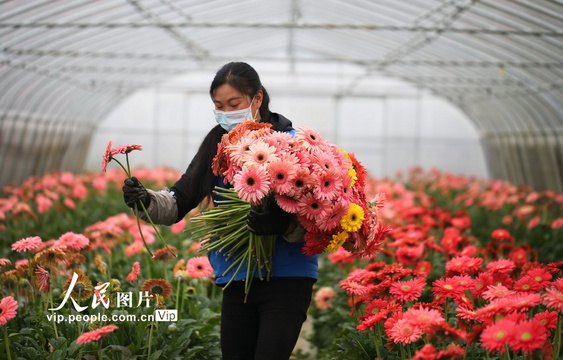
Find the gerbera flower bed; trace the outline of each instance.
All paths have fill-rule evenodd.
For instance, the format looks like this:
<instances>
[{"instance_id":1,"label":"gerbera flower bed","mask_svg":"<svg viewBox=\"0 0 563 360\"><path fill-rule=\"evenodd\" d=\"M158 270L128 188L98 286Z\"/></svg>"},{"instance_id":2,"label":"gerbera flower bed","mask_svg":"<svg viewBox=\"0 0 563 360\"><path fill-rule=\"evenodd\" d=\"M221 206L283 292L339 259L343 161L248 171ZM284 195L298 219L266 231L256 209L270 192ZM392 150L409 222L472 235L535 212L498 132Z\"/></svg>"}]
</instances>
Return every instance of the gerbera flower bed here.
<instances>
[{"instance_id":1,"label":"gerbera flower bed","mask_svg":"<svg viewBox=\"0 0 563 360\"><path fill-rule=\"evenodd\" d=\"M562 195L549 192L537 192L503 182L477 180L436 171L415 170L394 180L366 179L365 187L368 197L383 192L388 201L378 214L382 224L393 226L376 258L362 259L343 249L321 255L321 273L310 314L314 330L308 337L312 347L296 356L299 360L326 359L496 359L555 358L561 355L561 314L563 310L561 268L563 256ZM192 239L184 221L172 227L160 227L161 234L179 256L172 259L164 248L159 250L151 225L141 224L147 241L157 256L153 259L145 250L135 220L122 201L123 172L110 168L106 174L94 173L79 175L56 173L28 180L20 187L6 187L0 197L0 284L1 290L0 353L25 359L100 358L118 359L155 358L218 359L219 352L220 289L213 285L208 262ZM180 173L165 169L137 169L134 173L148 188L171 186ZM141 320L141 316L154 314L156 310L178 310L178 320L168 321ZM106 315L118 318L58 321L52 315ZM275 172L291 173L282 167ZM70 292L74 273L77 277Z\"/></svg>"},{"instance_id":2,"label":"gerbera flower bed","mask_svg":"<svg viewBox=\"0 0 563 360\"><path fill-rule=\"evenodd\" d=\"M332 300L334 307L321 301L315 310L315 333L324 334L324 338L313 335L312 340L320 350L318 359L487 359L558 358L561 354L561 333L563 294L562 262L549 261L562 258L560 245L562 196L551 192L537 193L523 191L506 183L479 181L437 172L425 173L415 169L404 186L392 181L374 181L372 191L385 193L388 200L381 217L395 226L384 243L382 253L369 261L359 261L351 254L342 249L326 258L332 266L325 265L319 286L326 293L326 278L342 277L338 287L331 286L340 295ZM552 253L539 253L529 244L537 236L551 245ZM534 209L523 216L522 208ZM345 316L342 312L342 305L350 310ZM487 235L474 236L474 232Z\"/></svg>"}]
</instances>

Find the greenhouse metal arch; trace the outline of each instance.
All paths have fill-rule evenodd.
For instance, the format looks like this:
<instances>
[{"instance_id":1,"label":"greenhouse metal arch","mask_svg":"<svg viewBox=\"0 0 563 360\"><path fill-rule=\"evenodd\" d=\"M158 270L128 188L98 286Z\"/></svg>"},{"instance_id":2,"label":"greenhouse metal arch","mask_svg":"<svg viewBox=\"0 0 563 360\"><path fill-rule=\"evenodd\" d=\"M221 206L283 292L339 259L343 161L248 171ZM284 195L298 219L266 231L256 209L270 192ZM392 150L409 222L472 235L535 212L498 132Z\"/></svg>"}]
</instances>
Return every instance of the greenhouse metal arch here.
<instances>
[{"instance_id":1,"label":"greenhouse metal arch","mask_svg":"<svg viewBox=\"0 0 563 360\"><path fill-rule=\"evenodd\" d=\"M133 92L155 86L183 73L212 72L228 61L266 62L277 65L281 71L299 75L302 64L326 67L327 77L334 76L332 64L351 67L355 71L338 74L343 84L334 97L363 96L361 86L365 78L376 74L401 80L443 99L461 110L471 121L479 135L490 177L541 190L563 192L563 4L559 1L452 0L378 1L357 0L345 1L200 1L138 0L58 1L0 1L0 185L20 182L30 175L41 175L54 170L83 171L91 139L102 120Z\"/></svg>"}]
</instances>

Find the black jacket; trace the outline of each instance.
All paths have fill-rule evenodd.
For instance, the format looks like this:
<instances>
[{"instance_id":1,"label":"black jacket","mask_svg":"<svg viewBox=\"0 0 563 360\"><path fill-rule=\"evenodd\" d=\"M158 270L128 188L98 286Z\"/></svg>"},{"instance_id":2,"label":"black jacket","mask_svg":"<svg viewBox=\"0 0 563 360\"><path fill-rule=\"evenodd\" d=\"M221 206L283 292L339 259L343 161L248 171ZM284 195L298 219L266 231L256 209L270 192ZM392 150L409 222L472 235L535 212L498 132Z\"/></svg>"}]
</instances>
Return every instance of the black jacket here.
<instances>
[{"instance_id":1,"label":"black jacket","mask_svg":"<svg viewBox=\"0 0 563 360\"><path fill-rule=\"evenodd\" d=\"M185 172L181 177L170 189L175 196L178 209L178 216L176 222L182 220L188 212L200 204L205 198L191 193L187 187L187 176L192 171L195 157L194 157ZM262 122L266 122L272 124L272 129L276 131L289 131L293 129L292 122L282 115L271 112L262 117ZM200 154L198 150L197 156L204 156L207 158L213 159L215 153L211 154ZM209 163L209 171L211 171L211 160ZM217 184L217 178L216 176L213 184ZM226 133L223 129L223 134ZM217 143L221 140L219 139Z\"/></svg>"}]
</instances>

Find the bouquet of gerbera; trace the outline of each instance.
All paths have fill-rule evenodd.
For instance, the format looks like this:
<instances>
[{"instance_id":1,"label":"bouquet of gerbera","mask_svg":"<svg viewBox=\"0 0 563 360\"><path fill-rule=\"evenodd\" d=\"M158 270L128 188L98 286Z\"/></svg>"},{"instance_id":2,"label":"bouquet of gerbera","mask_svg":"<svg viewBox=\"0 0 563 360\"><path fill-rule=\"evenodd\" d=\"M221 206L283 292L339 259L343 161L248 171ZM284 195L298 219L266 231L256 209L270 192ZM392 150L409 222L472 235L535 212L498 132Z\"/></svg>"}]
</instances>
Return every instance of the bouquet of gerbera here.
<instances>
[{"instance_id":1,"label":"bouquet of gerbera","mask_svg":"<svg viewBox=\"0 0 563 360\"><path fill-rule=\"evenodd\" d=\"M212 165L214 174L224 177L224 184L231 189L216 189L217 194L224 198L218 206L203 213L195 218L195 234L201 238L210 238L202 244L204 250L226 251L229 258L234 259L233 268L240 269L245 265L253 264L247 267L247 285L257 272L269 275L274 238L261 239L246 230L246 216L252 206L263 206L265 202L274 201L286 212L294 214L306 231L303 252L308 255L318 254L326 250L335 252L341 245L362 257L371 257L379 251L382 240L389 229L378 221L378 209L384 204L382 195L368 202L365 192L366 170L353 154L348 154L322 138L317 132L303 126L293 133L273 131L270 124L246 120L223 137Z\"/></svg>"}]
</instances>

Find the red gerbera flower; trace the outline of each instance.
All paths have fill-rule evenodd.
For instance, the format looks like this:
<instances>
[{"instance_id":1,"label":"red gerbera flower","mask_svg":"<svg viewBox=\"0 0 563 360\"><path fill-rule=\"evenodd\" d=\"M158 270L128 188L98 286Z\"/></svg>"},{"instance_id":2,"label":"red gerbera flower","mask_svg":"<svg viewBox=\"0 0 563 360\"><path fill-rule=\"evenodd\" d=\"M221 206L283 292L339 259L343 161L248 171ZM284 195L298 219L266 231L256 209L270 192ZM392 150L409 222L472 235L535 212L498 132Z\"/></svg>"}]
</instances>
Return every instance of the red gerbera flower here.
<instances>
[{"instance_id":1,"label":"red gerbera flower","mask_svg":"<svg viewBox=\"0 0 563 360\"><path fill-rule=\"evenodd\" d=\"M322 253L329 244L333 237L329 234L316 233L312 232L307 232L304 237L305 243L303 249L303 253L308 256L310 256Z\"/></svg>"},{"instance_id":2,"label":"red gerbera flower","mask_svg":"<svg viewBox=\"0 0 563 360\"><path fill-rule=\"evenodd\" d=\"M516 326L516 322L509 320L503 319L495 323L486 327L483 331L481 335L481 341L482 345L488 352L492 352L497 351L504 354L505 348L505 344L514 336L513 332Z\"/></svg>"},{"instance_id":3,"label":"red gerbera flower","mask_svg":"<svg viewBox=\"0 0 563 360\"><path fill-rule=\"evenodd\" d=\"M536 292L542 289L542 285L531 276L525 274L522 278L515 282L514 287L514 289L518 291L529 292Z\"/></svg>"},{"instance_id":4,"label":"red gerbera flower","mask_svg":"<svg viewBox=\"0 0 563 360\"><path fill-rule=\"evenodd\" d=\"M534 319L538 320L546 329L553 329L557 327L558 316L558 312L554 311L543 311L545 312L538 313L534 315Z\"/></svg>"},{"instance_id":5,"label":"red gerbera flower","mask_svg":"<svg viewBox=\"0 0 563 360\"><path fill-rule=\"evenodd\" d=\"M389 292L394 295L400 301L405 302L417 300L421 295L425 285L427 284L424 278L415 278L415 279L404 281L398 281L392 284L390 288L389 287Z\"/></svg>"},{"instance_id":6,"label":"red gerbera flower","mask_svg":"<svg viewBox=\"0 0 563 360\"><path fill-rule=\"evenodd\" d=\"M433 283L432 291L436 296L445 297L456 297L462 294L464 290L455 279L449 278L441 278L437 280Z\"/></svg>"},{"instance_id":7,"label":"red gerbera flower","mask_svg":"<svg viewBox=\"0 0 563 360\"><path fill-rule=\"evenodd\" d=\"M514 240L512 236L508 230L502 229L496 229L491 233L491 237L494 239L501 241L505 241L514 242Z\"/></svg>"},{"instance_id":8,"label":"red gerbera flower","mask_svg":"<svg viewBox=\"0 0 563 360\"><path fill-rule=\"evenodd\" d=\"M481 264L483 263L483 259L479 258L475 258L466 256L459 256L452 259L446 263L446 269L447 273L454 274L469 274L478 272L481 268Z\"/></svg>"},{"instance_id":9,"label":"red gerbera flower","mask_svg":"<svg viewBox=\"0 0 563 360\"><path fill-rule=\"evenodd\" d=\"M400 319L389 329L385 330L390 339L395 343L409 344L416 341L421 338L423 332L421 328L413 324L410 320L406 319Z\"/></svg>"},{"instance_id":10,"label":"red gerbera flower","mask_svg":"<svg viewBox=\"0 0 563 360\"><path fill-rule=\"evenodd\" d=\"M542 324L537 319L533 319L521 322L517 324L514 330L513 336L508 339L508 343L513 350L517 352L522 351L528 353L530 353L537 349L542 349L547 339L547 334Z\"/></svg>"},{"instance_id":11,"label":"red gerbera flower","mask_svg":"<svg viewBox=\"0 0 563 360\"><path fill-rule=\"evenodd\" d=\"M531 277L535 280L540 284L542 288L544 288L549 285L551 280L553 277L551 273L545 269L541 268L536 268L530 270L526 272L526 275Z\"/></svg>"}]
</instances>

